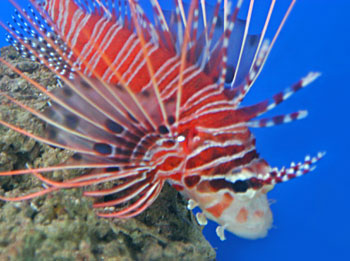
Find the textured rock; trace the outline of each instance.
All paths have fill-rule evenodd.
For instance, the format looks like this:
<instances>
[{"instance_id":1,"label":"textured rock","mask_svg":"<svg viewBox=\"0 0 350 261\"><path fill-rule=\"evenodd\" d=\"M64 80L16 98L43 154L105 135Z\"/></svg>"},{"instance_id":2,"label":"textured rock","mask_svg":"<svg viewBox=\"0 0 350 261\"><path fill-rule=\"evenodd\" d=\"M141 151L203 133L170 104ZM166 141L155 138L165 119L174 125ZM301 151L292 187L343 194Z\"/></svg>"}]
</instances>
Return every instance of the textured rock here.
<instances>
[{"instance_id":1,"label":"textured rock","mask_svg":"<svg viewBox=\"0 0 350 261\"><path fill-rule=\"evenodd\" d=\"M186 202L175 190L166 185L157 201L146 211L136 218L125 220L118 220L98 218L91 207L92 200L82 197L82 189L64 190L29 201L17 202L0 202L0 260L215 260L215 252L203 236L200 228L189 211L185 208ZM0 125L0 171L25 168L27 163L36 167L53 165L65 161L72 153L41 144ZM46 107L47 98L19 76L4 65L0 65L0 90L27 105L42 111ZM20 109L5 98L0 95L0 119L30 131L38 135L43 134L45 130L45 125L29 113ZM55 87L56 81L52 74L46 69L36 63L20 57L12 47L1 48L2 57L9 61L33 79L50 89ZM42 184L31 175L9 177L0 177L0 194L10 196L37 191ZM72 173L59 172L51 174L55 177L68 177Z\"/></svg>"}]
</instances>

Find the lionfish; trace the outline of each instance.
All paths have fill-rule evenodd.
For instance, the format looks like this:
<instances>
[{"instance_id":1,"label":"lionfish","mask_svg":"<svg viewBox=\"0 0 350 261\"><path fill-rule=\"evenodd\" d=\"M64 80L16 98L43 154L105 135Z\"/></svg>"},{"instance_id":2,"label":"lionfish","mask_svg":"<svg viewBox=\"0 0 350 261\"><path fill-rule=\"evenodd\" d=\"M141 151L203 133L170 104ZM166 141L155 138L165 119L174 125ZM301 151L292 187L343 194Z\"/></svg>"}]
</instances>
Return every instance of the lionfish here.
<instances>
[{"instance_id":1,"label":"lionfish","mask_svg":"<svg viewBox=\"0 0 350 261\"><path fill-rule=\"evenodd\" d=\"M85 187L84 196L97 198L94 204L98 216L124 219L134 217L148 208L161 192L164 183L168 182L188 199L188 209L199 207L203 212L195 214L199 224L205 225L208 218L219 224L216 231L221 240L225 240L224 229L244 238L256 239L265 236L272 225L272 215L266 194L277 184L308 173L315 168L315 164L325 153L319 153L313 157L307 156L304 161L283 169L273 168L258 154L250 128L268 127L298 120L306 116L306 110L267 118L256 118L272 109L317 78L320 73L312 72L285 90L264 101L244 107L242 102L259 75L274 44L295 2L291 2L271 41L266 39L266 32L277 0L271 0L260 34L251 34L249 30L254 7L254 0L248 1L246 19L238 18L243 1L217 0L213 3L196 0L186 2L174 0L174 8L168 11L156 0L146 1L152 11L150 17L143 7L144 1L132 0L39 0L31 0L30 8L26 11L10 0L16 8L13 23L1 24L8 32L8 39L21 54L45 65L56 74L60 87L50 92L3 59L1 61L51 99L46 111L37 111L4 93L0 94L47 123L45 138L1 120L1 124L38 141L75 152L72 158L63 164L44 168L32 168L2 172L0 176L33 174L45 184L40 191L27 195L9 198L2 196L2 200L12 201L29 199L65 188ZM53 170L93 169L85 174L59 182L42 175ZM107 188L90 189L102 184L113 184Z\"/></svg>"}]
</instances>

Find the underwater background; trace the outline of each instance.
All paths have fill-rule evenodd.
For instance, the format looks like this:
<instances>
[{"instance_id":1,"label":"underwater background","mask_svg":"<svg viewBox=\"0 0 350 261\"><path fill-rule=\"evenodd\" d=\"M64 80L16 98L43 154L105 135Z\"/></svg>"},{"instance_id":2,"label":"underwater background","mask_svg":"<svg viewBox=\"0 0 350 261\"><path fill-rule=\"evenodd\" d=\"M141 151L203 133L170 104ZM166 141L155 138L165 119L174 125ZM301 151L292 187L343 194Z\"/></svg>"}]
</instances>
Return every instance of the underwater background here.
<instances>
[{"instance_id":1,"label":"underwater background","mask_svg":"<svg viewBox=\"0 0 350 261\"><path fill-rule=\"evenodd\" d=\"M349 198L350 174L346 164L350 161L348 152L350 131L349 126L350 84L349 80L350 72L349 54L350 28L349 16L350 2L346 0L329 1L315 0L298 0L259 78L253 87L245 103L250 104L269 97L305 76L310 71L319 71L323 74L319 79L268 114L275 115L305 109L309 110L309 116L303 120L280 126L262 129L252 129L257 139L257 147L262 156L273 166L281 167L289 165L291 161L302 161L307 154L314 155L319 151L327 151L326 157L318 163L315 171L301 178L277 186L269 194L269 198L276 201L271 205L274 216L274 226L266 238L252 241L239 238L226 232L227 241L221 242L215 233L216 224L212 222L204 229L204 234L216 251L218 260L300 260L350 260L350 224L350 203ZM9 21L14 8L6 1L1 1L0 14L0 21ZM0 47L6 46L5 31L0 30ZM25 6L27 0L16 1ZM276 13L280 12L277 0Z\"/></svg>"}]
</instances>

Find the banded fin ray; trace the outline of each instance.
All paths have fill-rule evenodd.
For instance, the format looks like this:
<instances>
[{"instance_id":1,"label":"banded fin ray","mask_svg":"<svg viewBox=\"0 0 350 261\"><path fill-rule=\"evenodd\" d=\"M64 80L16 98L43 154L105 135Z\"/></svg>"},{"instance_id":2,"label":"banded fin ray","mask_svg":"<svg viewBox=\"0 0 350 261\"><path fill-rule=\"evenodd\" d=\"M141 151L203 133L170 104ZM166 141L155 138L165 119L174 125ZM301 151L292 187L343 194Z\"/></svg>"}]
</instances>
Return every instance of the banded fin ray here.
<instances>
[{"instance_id":1,"label":"banded fin ray","mask_svg":"<svg viewBox=\"0 0 350 261\"><path fill-rule=\"evenodd\" d=\"M239 108L238 109L229 102L218 103L218 106L210 106L202 110L198 110L195 114L193 113L186 117L182 118L180 125L192 124L200 128L206 128L218 131L219 125L221 129L228 129L241 126L248 126L250 121L259 116L273 109L278 105L289 98L298 91L306 87L320 76L320 73L316 72L311 72L303 78L292 85L293 86L287 88L283 91L276 94L271 98L260 102L256 104ZM304 117L296 117L296 119L300 119Z\"/></svg>"},{"instance_id":2,"label":"banded fin ray","mask_svg":"<svg viewBox=\"0 0 350 261\"><path fill-rule=\"evenodd\" d=\"M204 10L207 12L203 16L203 12L199 12L199 16L197 21L198 25L197 31L202 33L198 35L197 39L193 40L195 49L194 53L197 53L196 58L194 62L201 67L205 64L205 72L212 75L217 78L218 76L213 75L215 61L218 61L221 54L214 50L220 50L220 45L222 45L222 38L224 30L225 11L223 7L220 7L221 1L216 4L206 1ZM241 18L237 18L235 25L229 39L230 45L227 56L227 73L225 77L227 85L232 83L233 77L237 68L239 57L242 48L242 53L240 69L237 73L234 87L235 87L241 84L244 78L248 73L253 63L264 35L264 30L259 34L255 34L247 33L245 42L243 42L244 33L248 22L250 21ZM177 39L176 46L181 46L182 42L177 36L177 24L179 21L173 22L176 18L173 12L163 9L164 16L168 24L172 26L173 39ZM181 1L183 5L185 14L187 14L189 10L189 5L186 1ZM206 56L205 51L207 48L209 52L209 56ZM214 30L210 33L212 25L214 25ZM179 47L177 47L178 53L180 52ZM205 17L206 25L204 23L204 17ZM216 42L216 46L212 44ZM210 37L209 41L206 40Z\"/></svg>"},{"instance_id":3,"label":"banded fin ray","mask_svg":"<svg viewBox=\"0 0 350 261\"><path fill-rule=\"evenodd\" d=\"M44 35L44 37L45 37L45 36ZM48 38L48 40L49 40L49 39ZM93 85L92 84L92 86L93 86ZM100 89L101 89L101 88L100 87ZM125 100L125 97L124 98Z\"/></svg>"},{"instance_id":4,"label":"banded fin ray","mask_svg":"<svg viewBox=\"0 0 350 261\"><path fill-rule=\"evenodd\" d=\"M49 67L51 63L51 68L53 67L52 65L52 61L46 54L47 50L49 50L50 54L54 53L50 47L51 46L55 46L55 42L57 42L57 39L54 41L46 35L41 36L49 43L45 48L35 48L33 51L33 47L31 48L31 52L36 51L40 57L43 57L45 61L46 60ZM77 61L79 61L79 57L80 57L79 53L77 54L72 55L72 51L70 51L70 53L69 57L65 57L65 61L69 63L69 68L75 68ZM107 90L107 94L110 96L116 97L116 96L115 92L108 87L106 88L101 88L97 91L106 90ZM143 113L145 108L138 104L138 102L132 94L131 96L132 98L137 105L134 111L138 109L142 111L141 115ZM84 66L84 68L88 69L92 66L87 59L84 59L82 64L80 61L80 66ZM97 78L101 78L101 75L97 75L95 71L94 74ZM97 49L97 53L101 54L101 49ZM68 69L64 71L73 71L75 70L73 69ZM47 16L46 20L50 23L50 19ZM105 21L110 23L113 20L106 20L105 18ZM133 104L132 104L128 107L125 108L129 110L130 108ZM91 46L92 49L96 48L95 46ZM64 75L66 74L63 72L59 72ZM106 86L106 83L102 84L102 85ZM61 52L58 55L63 55ZM109 66L115 66L111 64L110 64ZM120 97L119 99L119 103L121 101ZM56 38L60 39L59 38L58 35ZM56 48L56 51L60 49ZM72 75L70 72L70 76L72 77ZM125 107L125 104L122 105ZM53 23L51 20L51 24ZM53 55L57 56L57 54ZM123 98L125 99L125 95ZM148 120L150 119L148 116ZM108 98L107 101L109 102ZM35 25L35 23L32 24ZM69 46L69 41L68 44ZM21 44L24 45L26 44ZM104 58L103 54L102 55ZM55 69L57 68L52 68Z\"/></svg>"},{"instance_id":5,"label":"banded fin ray","mask_svg":"<svg viewBox=\"0 0 350 261\"><path fill-rule=\"evenodd\" d=\"M46 116L58 121L56 124L64 126L62 129L66 129L66 132L63 130L59 131L53 128L49 129L47 141L56 146L62 147L81 152L89 153L94 154L99 153L102 151L96 150L96 144L105 144L103 143L98 143L87 140L71 133L67 129L74 129L75 126L79 126L78 122L79 118L83 123L84 121L84 119L81 119L81 114L77 113L72 107L67 107L71 110L67 110L62 107L57 107L59 105L56 105L57 112L56 112L51 109L46 110ZM115 129L116 123L110 124L108 122L104 122L105 128L104 126L105 131L101 133L101 138L105 139L109 136L107 130L110 133L117 134ZM43 87L36 83L31 80L17 69L11 66L10 68L14 70L36 86L38 88L44 92L44 93L49 94ZM66 99L66 95L61 98L59 96L52 94L49 95L54 98L58 101ZM88 124L85 120L85 127L88 129L83 131L85 132L88 130L95 130L93 125L86 125ZM113 148L108 146L106 142L103 151L106 155L106 150ZM94 115L99 117L94 118L96 119L101 118L107 120L109 119L102 115ZM123 132L124 130L122 126L117 125L118 129L117 132ZM111 140L118 138L118 134L115 138L112 134L109 133ZM125 150L120 150L119 148L115 147L115 152L122 152ZM130 136L137 140L135 141L141 140L137 136L134 135ZM63 117L56 117L59 115L58 111L62 111ZM63 89L58 89L60 93L65 91ZM9 65L6 61L0 60L5 64ZM99 131L96 131L95 135L98 135ZM84 126L84 124L81 124L80 128ZM124 139L119 137L119 141ZM85 110L90 107L86 106ZM71 142L67 142L68 139ZM59 122L60 120L63 122Z\"/></svg>"},{"instance_id":6,"label":"banded fin ray","mask_svg":"<svg viewBox=\"0 0 350 261\"><path fill-rule=\"evenodd\" d=\"M120 55L115 54L116 49L127 51L124 41L116 41L116 39L129 39L135 36L132 30L126 26L117 22L113 23L111 20L103 19L99 16L92 14L84 14L74 2L70 2L64 9L69 13L68 17L63 17L57 12L53 3L47 7L48 14L51 14L51 19L58 19L57 25L57 29L61 36L77 58L76 65L78 69L86 74L91 76L92 74L96 77L113 84L119 84L124 87L147 119L155 129L160 123L164 124L164 116L162 122L155 123L159 117L154 118L150 116L150 109L142 106L135 95L143 85L149 81L151 77L147 71L147 67L141 50L143 46L137 38L131 42L135 43L129 53L124 60L120 61ZM146 47L150 49L148 53L160 51L157 45L152 44ZM103 33L98 38L91 38L91 34L97 30ZM138 66L134 68L134 72L128 72L127 69L133 63ZM144 77L136 77L142 73ZM91 33L90 28L95 28ZM78 17L74 21L73 17ZM121 63L122 67L116 63ZM161 105L160 100L157 105ZM114 45L110 46L113 41ZM129 88L133 85L133 89ZM101 20L105 21L100 23ZM158 59L153 61L159 61Z\"/></svg>"}]
</instances>

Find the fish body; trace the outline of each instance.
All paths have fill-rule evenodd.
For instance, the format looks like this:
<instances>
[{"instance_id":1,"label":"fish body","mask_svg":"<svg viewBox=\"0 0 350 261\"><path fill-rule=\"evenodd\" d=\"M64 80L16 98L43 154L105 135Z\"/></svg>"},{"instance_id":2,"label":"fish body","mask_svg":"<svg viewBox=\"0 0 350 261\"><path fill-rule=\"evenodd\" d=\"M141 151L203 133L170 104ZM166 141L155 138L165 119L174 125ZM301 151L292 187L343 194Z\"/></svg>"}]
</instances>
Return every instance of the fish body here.
<instances>
[{"instance_id":1,"label":"fish body","mask_svg":"<svg viewBox=\"0 0 350 261\"><path fill-rule=\"evenodd\" d=\"M272 225L272 215L266 194L277 184L309 172L324 153L311 157L306 157L304 162L281 169L272 168L257 152L251 127L267 127L300 119L307 115L304 111L263 119L255 119L270 110L318 77L319 73L311 73L289 88L270 99L250 106L242 106L241 103L258 76L280 30L270 43L264 41L265 33L275 2L271 3L261 35L250 35L248 31L254 3L250 2L247 20L237 18L243 1L239 1L234 8L232 1L224 1L222 9L221 0L214 5L193 0L187 5L181 1L175 1L175 10L171 12L162 9L157 0L150 0L156 22L151 23L138 1L130 0L126 2L92 1L47 0L32 2L37 11L33 11L34 21L29 15L18 10L15 26L9 26L10 41L24 56L28 56L46 65L60 77L61 87L50 93L38 84L34 85L51 98L51 106L44 112L30 111L48 124L46 137L38 137L5 122L0 121L4 125L51 145L71 150L77 153L66 163L55 167L3 172L1 176L32 173L44 182L48 187L38 194L3 200L21 200L48 193L61 188L86 187L97 184L112 183L112 187L83 192L85 196L96 197L98 201L94 205L101 217L131 218L144 211L158 196L165 182L169 183L189 199L189 208L200 207L203 212L196 215L200 224L206 224L206 217L219 223L217 234L223 240L225 229L239 236L252 239L264 237ZM92 168L93 172L59 183L44 177L41 173L57 169ZM4 96L25 109L31 110L9 96ZM36 31L23 23L25 18ZM33 37L34 41L23 35L25 32ZM13 30L17 25L23 33ZM294 2L286 13L286 19Z\"/></svg>"}]
</instances>

